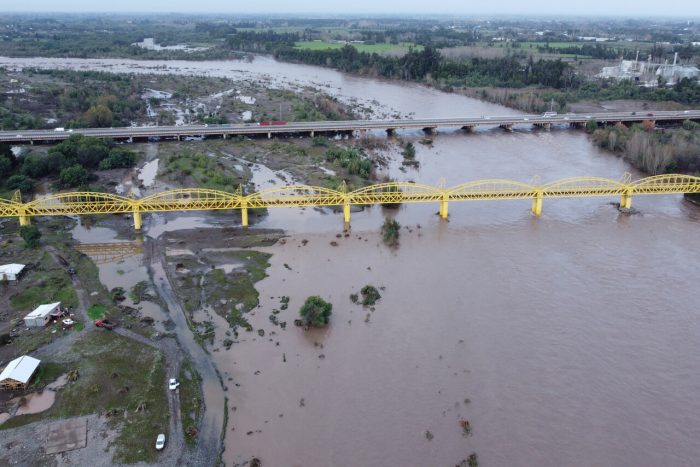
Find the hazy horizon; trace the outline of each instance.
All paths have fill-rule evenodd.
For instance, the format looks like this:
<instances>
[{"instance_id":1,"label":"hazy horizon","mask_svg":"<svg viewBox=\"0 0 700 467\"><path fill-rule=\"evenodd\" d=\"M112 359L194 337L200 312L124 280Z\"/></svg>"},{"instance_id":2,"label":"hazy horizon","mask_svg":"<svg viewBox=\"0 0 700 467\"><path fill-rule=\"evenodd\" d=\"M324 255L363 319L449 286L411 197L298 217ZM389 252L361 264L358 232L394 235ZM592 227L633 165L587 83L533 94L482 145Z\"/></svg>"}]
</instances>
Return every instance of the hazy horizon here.
<instances>
[{"instance_id":1,"label":"hazy horizon","mask_svg":"<svg viewBox=\"0 0 700 467\"><path fill-rule=\"evenodd\" d=\"M391 0L380 2L365 0L358 0L340 5L323 4L319 7L318 2L310 0L296 0L292 9L289 2L270 0L266 2L264 9L256 2L233 4L219 0L201 0L195 4L178 0L155 0L148 2L133 0L122 0L105 7L88 0L65 0L59 3L52 0L35 0L30 4L19 2L3 5L0 11L10 13L166 13L205 14L312 15L381 15L406 16L418 14L433 16L450 15L454 16L475 15L506 16L516 15L541 16L581 16L598 17L602 16L631 17L700 18L700 3L689 5L686 0L668 0L664 2L639 1L631 6L614 4L605 0L589 0L585 3L555 2L536 0L525 2L514 0L502 0L496 3L465 4L463 0L444 0L436 4L410 0Z\"/></svg>"}]
</instances>

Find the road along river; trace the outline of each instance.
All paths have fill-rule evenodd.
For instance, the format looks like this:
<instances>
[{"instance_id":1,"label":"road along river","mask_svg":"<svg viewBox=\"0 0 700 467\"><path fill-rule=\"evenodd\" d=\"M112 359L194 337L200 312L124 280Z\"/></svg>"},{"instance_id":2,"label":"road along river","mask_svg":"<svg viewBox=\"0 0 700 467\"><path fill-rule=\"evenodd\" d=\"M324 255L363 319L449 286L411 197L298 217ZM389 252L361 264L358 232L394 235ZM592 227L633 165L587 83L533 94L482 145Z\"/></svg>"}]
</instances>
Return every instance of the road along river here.
<instances>
[{"instance_id":1,"label":"road along river","mask_svg":"<svg viewBox=\"0 0 700 467\"><path fill-rule=\"evenodd\" d=\"M286 228L291 235L285 243L262 249L273 254L267 278L257 284L261 306L249 320L255 329L265 329L265 338L245 331L230 349L210 353L228 388L229 424L225 437L227 466L259 457L268 466L452 466L476 451L481 465L560 466L694 465L700 457L700 321L697 304L700 210L677 196L634 198L635 215L620 214L610 199L547 200L541 218L531 217L529 202L513 201L451 203L449 223L436 217L437 205L411 205L389 212L377 207L353 214L351 235L343 237L341 216L326 211L286 209L272 210L261 226ZM625 162L594 147L583 133L566 130L501 132L497 129L473 133L445 132L435 137L432 146L418 144L420 133L403 133L402 138L416 142L420 170L400 171L399 155L386 171L394 178L436 184L443 178L448 186L475 179L502 178L528 182L537 175L545 182L570 176L593 175L616 178L633 171ZM258 79L275 86L315 85L344 99L366 102L391 114L442 117L510 113L508 109L417 86L344 76L331 70L275 62L267 57L248 62L141 62L125 60L1 59L0 66L30 66L136 72L205 73L237 79ZM291 325L305 297L317 294L334 303L332 322L327 330L305 332ZM386 248L377 233L385 215L395 216L402 226L399 249ZM348 296L368 283L384 289L374 311L352 304ZM283 331L267 318L280 306L280 296L290 296L289 308L277 316L291 324ZM469 420L473 435L465 437L460 421ZM225 329L219 329L214 347L221 347Z\"/></svg>"}]
</instances>

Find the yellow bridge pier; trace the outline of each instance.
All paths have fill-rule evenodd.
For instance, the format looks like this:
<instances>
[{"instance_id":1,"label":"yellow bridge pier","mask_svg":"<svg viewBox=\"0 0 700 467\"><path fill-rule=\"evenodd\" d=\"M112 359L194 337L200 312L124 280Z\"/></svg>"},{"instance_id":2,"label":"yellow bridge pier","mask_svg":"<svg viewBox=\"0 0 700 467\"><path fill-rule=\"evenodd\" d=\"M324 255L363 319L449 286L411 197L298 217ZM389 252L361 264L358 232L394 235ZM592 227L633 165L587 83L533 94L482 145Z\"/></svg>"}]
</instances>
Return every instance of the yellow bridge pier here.
<instances>
[{"instance_id":1,"label":"yellow bridge pier","mask_svg":"<svg viewBox=\"0 0 700 467\"><path fill-rule=\"evenodd\" d=\"M141 212L138 207L134 207L133 213L134 227L137 232L141 231L142 227L142 216Z\"/></svg>"},{"instance_id":2,"label":"yellow bridge pier","mask_svg":"<svg viewBox=\"0 0 700 467\"><path fill-rule=\"evenodd\" d=\"M540 216L542 212L543 194L541 191L537 191L532 201L532 213L536 215L536 216Z\"/></svg>"},{"instance_id":3,"label":"yellow bridge pier","mask_svg":"<svg viewBox=\"0 0 700 467\"><path fill-rule=\"evenodd\" d=\"M248 217L247 202L246 204L245 200L241 200L241 225L244 227L248 227L249 224Z\"/></svg>"},{"instance_id":4,"label":"yellow bridge pier","mask_svg":"<svg viewBox=\"0 0 700 467\"><path fill-rule=\"evenodd\" d=\"M439 214L442 219L447 219L448 217L448 207L449 193L445 192L442 196L440 203Z\"/></svg>"},{"instance_id":5,"label":"yellow bridge pier","mask_svg":"<svg viewBox=\"0 0 700 467\"><path fill-rule=\"evenodd\" d=\"M25 214L20 214L19 219L20 226L27 226L31 224L30 218Z\"/></svg>"},{"instance_id":6,"label":"yellow bridge pier","mask_svg":"<svg viewBox=\"0 0 700 467\"><path fill-rule=\"evenodd\" d=\"M347 227L350 223L351 213L351 205L347 199L346 199L343 205L343 211L344 223Z\"/></svg>"},{"instance_id":7,"label":"yellow bridge pier","mask_svg":"<svg viewBox=\"0 0 700 467\"><path fill-rule=\"evenodd\" d=\"M627 209L631 209L632 197L632 190L627 189L621 196L620 203L620 208Z\"/></svg>"}]
</instances>

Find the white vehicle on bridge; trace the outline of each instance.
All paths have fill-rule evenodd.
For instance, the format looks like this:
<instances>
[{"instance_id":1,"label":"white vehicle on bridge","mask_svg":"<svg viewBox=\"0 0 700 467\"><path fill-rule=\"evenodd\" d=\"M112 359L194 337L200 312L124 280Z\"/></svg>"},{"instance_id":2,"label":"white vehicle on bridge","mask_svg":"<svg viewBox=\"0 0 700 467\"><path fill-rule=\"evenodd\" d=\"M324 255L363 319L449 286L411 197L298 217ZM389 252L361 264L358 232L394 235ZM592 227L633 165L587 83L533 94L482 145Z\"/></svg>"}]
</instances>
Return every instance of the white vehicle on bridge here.
<instances>
[{"instance_id":1,"label":"white vehicle on bridge","mask_svg":"<svg viewBox=\"0 0 700 467\"><path fill-rule=\"evenodd\" d=\"M558 115L557 112L551 111L546 111L548 112L544 112L542 116L546 118L556 117Z\"/></svg>"}]
</instances>

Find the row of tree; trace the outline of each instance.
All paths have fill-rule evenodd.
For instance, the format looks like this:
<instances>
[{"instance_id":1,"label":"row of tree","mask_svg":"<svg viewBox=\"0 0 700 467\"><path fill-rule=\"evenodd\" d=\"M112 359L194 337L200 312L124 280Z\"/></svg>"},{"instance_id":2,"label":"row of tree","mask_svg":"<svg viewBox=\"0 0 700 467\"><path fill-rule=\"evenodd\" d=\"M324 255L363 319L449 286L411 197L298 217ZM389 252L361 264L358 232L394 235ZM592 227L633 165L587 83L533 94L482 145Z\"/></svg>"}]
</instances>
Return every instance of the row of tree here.
<instances>
[{"instance_id":1,"label":"row of tree","mask_svg":"<svg viewBox=\"0 0 700 467\"><path fill-rule=\"evenodd\" d=\"M48 150L47 154L31 152L19 158L14 155L7 145L0 145L0 180L4 181L5 190L19 190L25 193L30 193L34 190L35 181L44 177L55 179L61 188L79 187L87 184L93 178L92 171L134 167L138 158L135 152L116 146L102 140L80 135L75 135Z\"/></svg>"}]
</instances>

